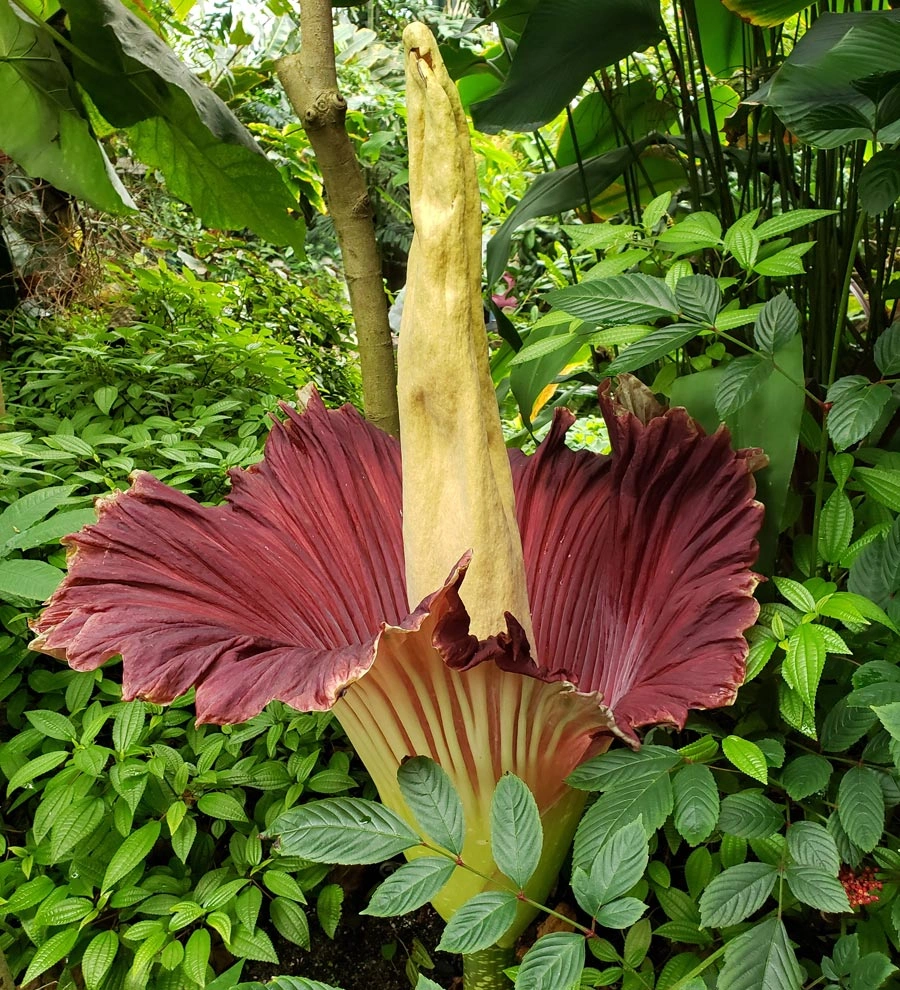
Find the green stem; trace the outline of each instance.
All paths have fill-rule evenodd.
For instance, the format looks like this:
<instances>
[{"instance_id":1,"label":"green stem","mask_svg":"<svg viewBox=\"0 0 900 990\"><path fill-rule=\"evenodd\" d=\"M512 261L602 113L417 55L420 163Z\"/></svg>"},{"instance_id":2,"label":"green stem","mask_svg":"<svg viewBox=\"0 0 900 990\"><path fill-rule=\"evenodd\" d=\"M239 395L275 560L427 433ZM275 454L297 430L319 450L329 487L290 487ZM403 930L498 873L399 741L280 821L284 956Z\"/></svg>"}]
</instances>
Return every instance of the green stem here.
<instances>
[{"instance_id":1,"label":"green stem","mask_svg":"<svg viewBox=\"0 0 900 990\"><path fill-rule=\"evenodd\" d=\"M463 990L511 990L512 983L502 971L515 963L514 947L500 947L495 945L474 953L463 955Z\"/></svg>"}]
</instances>

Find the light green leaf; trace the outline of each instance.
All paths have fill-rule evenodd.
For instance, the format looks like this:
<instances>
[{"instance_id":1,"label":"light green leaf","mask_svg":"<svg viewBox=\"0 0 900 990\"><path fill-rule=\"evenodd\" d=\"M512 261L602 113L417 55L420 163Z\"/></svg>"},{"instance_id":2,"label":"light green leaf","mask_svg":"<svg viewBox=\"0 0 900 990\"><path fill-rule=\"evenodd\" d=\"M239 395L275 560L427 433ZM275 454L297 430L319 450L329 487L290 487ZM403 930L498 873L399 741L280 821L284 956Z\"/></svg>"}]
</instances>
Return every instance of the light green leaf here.
<instances>
[{"instance_id":1,"label":"light green leaf","mask_svg":"<svg viewBox=\"0 0 900 990\"><path fill-rule=\"evenodd\" d=\"M351 798L329 798L286 811L266 830L270 836L279 836L281 852L289 856L300 856L311 861L332 864L356 865L382 862L403 851L420 843L420 839L404 821L388 809L373 801Z\"/></svg>"},{"instance_id":2,"label":"light green leaf","mask_svg":"<svg viewBox=\"0 0 900 990\"><path fill-rule=\"evenodd\" d=\"M597 914L596 919L597 925L602 928L622 929L632 927L643 915L647 909L646 903L634 897L623 897L604 905Z\"/></svg>"},{"instance_id":3,"label":"light green leaf","mask_svg":"<svg viewBox=\"0 0 900 990\"><path fill-rule=\"evenodd\" d=\"M305 912L297 903L284 897L276 897L271 904L269 910L271 920L278 932L289 941L308 950L311 946L309 925Z\"/></svg>"},{"instance_id":4,"label":"light green leaf","mask_svg":"<svg viewBox=\"0 0 900 990\"><path fill-rule=\"evenodd\" d=\"M53 935L39 945L24 974L21 978L21 985L25 986L37 977L64 959L73 948L78 939L80 933L78 927L72 927Z\"/></svg>"},{"instance_id":5,"label":"light green leaf","mask_svg":"<svg viewBox=\"0 0 900 990\"><path fill-rule=\"evenodd\" d=\"M10 549L27 550L42 546L58 543L61 538L77 532L87 525L96 522L96 511L92 508L87 509L77 509L57 513L50 518L34 525L10 539L5 546Z\"/></svg>"},{"instance_id":6,"label":"light green leaf","mask_svg":"<svg viewBox=\"0 0 900 990\"><path fill-rule=\"evenodd\" d=\"M802 259L813 246L814 241L790 246L757 262L752 266L755 273L769 277L777 277L782 278L794 275L805 275L805 268Z\"/></svg>"},{"instance_id":7,"label":"light green leaf","mask_svg":"<svg viewBox=\"0 0 900 990\"><path fill-rule=\"evenodd\" d=\"M119 939L116 931L108 930L96 935L86 947L82 957L81 968L86 990L98 990L111 967L118 951Z\"/></svg>"},{"instance_id":8,"label":"light green leaf","mask_svg":"<svg viewBox=\"0 0 900 990\"><path fill-rule=\"evenodd\" d=\"M399 769L397 777L401 792L406 802L422 829L437 843L457 855L461 854L465 835L464 813L460 799L445 771L434 761L424 757L415 757L405 761Z\"/></svg>"},{"instance_id":9,"label":"light green leaf","mask_svg":"<svg viewBox=\"0 0 900 990\"><path fill-rule=\"evenodd\" d=\"M678 770L673 780L674 798L674 823L678 832L691 846L703 842L712 834L719 817L719 793L711 769L699 763L692 763Z\"/></svg>"},{"instance_id":10,"label":"light green leaf","mask_svg":"<svg viewBox=\"0 0 900 990\"><path fill-rule=\"evenodd\" d=\"M647 836L641 820L637 820L615 831L601 847L587 871L579 867L574 870L572 884L573 890L581 907L593 917L597 916L601 906L620 897L638 883L647 867L649 857Z\"/></svg>"},{"instance_id":11,"label":"light green leaf","mask_svg":"<svg viewBox=\"0 0 900 990\"><path fill-rule=\"evenodd\" d=\"M873 706L873 710L884 727L894 739L900 740L900 702L895 702L890 704L878 706Z\"/></svg>"},{"instance_id":12,"label":"light green leaf","mask_svg":"<svg viewBox=\"0 0 900 990\"><path fill-rule=\"evenodd\" d=\"M725 250L733 255L738 264L746 271L750 271L754 266L760 245L760 239L753 229L759 214L758 208L740 218L725 232L724 241Z\"/></svg>"},{"instance_id":13,"label":"light green leaf","mask_svg":"<svg viewBox=\"0 0 900 990\"><path fill-rule=\"evenodd\" d=\"M722 750L727 759L738 769L764 784L768 783L768 766L765 756L760 748L754 743L731 734L722 740Z\"/></svg>"},{"instance_id":14,"label":"light green leaf","mask_svg":"<svg viewBox=\"0 0 900 990\"><path fill-rule=\"evenodd\" d=\"M329 938L333 939L341 916L344 897L344 889L338 884L332 883L324 886L319 892L316 903L317 917L323 930Z\"/></svg>"},{"instance_id":15,"label":"light green leaf","mask_svg":"<svg viewBox=\"0 0 900 990\"><path fill-rule=\"evenodd\" d=\"M197 803L198 810L208 816L221 820L246 822L248 818L244 809L235 797L224 793L209 793L200 797Z\"/></svg>"},{"instance_id":16,"label":"light green leaf","mask_svg":"<svg viewBox=\"0 0 900 990\"><path fill-rule=\"evenodd\" d=\"M517 990L567 990L578 985L584 964L584 937L574 932L552 932L538 939L524 956L519 967L515 985Z\"/></svg>"},{"instance_id":17,"label":"light green leaf","mask_svg":"<svg viewBox=\"0 0 900 990\"><path fill-rule=\"evenodd\" d=\"M109 385L105 385L95 390L93 397L95 403L100 411L105 415L107 415L118 397L120 391L115 386Z\"/></svg>"},{"instance_id":18,"label":"light green leaf","mask_svg":"<svg viewBox=\"0 0 900 990\"><path fill-rule=\"evenodd\" d=\"M854 514L850 500L844 492L838 489L831 494L823 506L820 518L819 543L819 551L825 561L831 563L837 562L848 547L851 541L854 523Z\"/></svg>"},{"instance_id":19,"label":"light green leaf","mask_svg":"<svg viewBox=\"0 0 900 990\"><path fill-rule=\"evenodd\" d=\"M0 561L0 594L40 602L46 601L53 593L61 582L64 576L62 571L43 561L35 560L16 559Z\"/></svg>"},{"instance_id":20,"label":"light green leaf","mask_svg":"<svg viewBox=\"0 0 900 990\"><path fill-rule=\"evenodd\" d=\"M744 921L764 904L773 889L778 873L776 867L764 863L752 862L733 866L717 876L710 882L700 899L701 922L704 927L726 927Z\"/></svg>"},{"instance_id":21,"label":"light green leaf","mask_svg":"<svg viewBox=\"0 0 900 990\"><path fill-rule=\"evenodd\" d=\"M381 917L388 917L405 914L427 903L441 890L455 869L454 861L441 857L429 856L418 858L401 866L376 888L368 906L360 914Z\"/></svg>"},{"instance_id":22,"label":"light green leaf","mask_svg":"<svg viewBox=\"0 0 900 990\"><path fill-rule=\"evenodd\" d=\"M436 949L465 954L476 952L496 944L509 928L516 916L518 901L514 893L501 891L493 891L476 895L460 907L452 916Z\"/></svg>"},{"instance_id":23,"label":"light green leaf","mask_svg":"<svg viewBox=\"0 0 900 990\"><path fill-rule=\"evenodd\" d=\"M625 349L607 368L608 374L619 374L639 369L677 350L696 337L703 328L695 324L675 324L654 331L638 342Z\"/></svg>"},{"instance_id":24,"label":"light green leaf","mask_svg":"<svg viewBox=\"0 0 900 990\"><path fill-rule=\"evenodd\" d=\"M42 754L29 761L12 774L9 780L7 790L8 795L18 788L30 783L38 777L54 769L67 759L70 754L65 749Z\"/></svg>"},{"instance_id":25,"label":"light green leaf","mask_svg":"<svg viewBox=\"0 0 900 990\"><path fill-rule=\"evenodd\" d=\"M816 222L821 219L834 215L837 211L826 209L798 209L772 217L755 228L756 235L762 240L778 237Z\"/></svg>"},{"instance_id":26,"label":"light green leaf","mask_svg":"<svg viewBox=\"0 0 900 990\"><path fill-rule=\"evenodd\" d=\"M51 855L54 862L60 862L77 843L91 836L103 818L106 811L106 805L102 798L92 798L88 797L75 802L54 821L50 831L51 847Z\"/></svg>"},{"instance_id":27,"label":"light green leaf","mask_svg":"<svg viewBox=\"0 0 900 990\"><path fill-rule=\"evenodd\" d=\"M161 826L160 821L150 821L127 837L121 844L111 858L105 872L101 886L101 891L108 891L120 880L146 859L159 837Z\"/></svg>"},{"instance_id":28,"label":"light green leaf","mask_svg":"<svg viewBox=\"0 0 900 990\"><path fill-rule=\"evenodd\" d=\"M796 691L805 705L810 708L814 707L817 689L824 666L827 651L825 634L822 627L812 623L800 623L788 637L787 655L782 665L782 673L789 686Z\"/></svg>"},{"instance_id":29,"label":"light green leaf","mask_svg":"<svg viewBox=\"0 0 900 990\"><path fill-rule=\"evenodd\" d=\"M770 918L756 925L726 944L725 963L717 981L717 990L800 990L803 978L803 972L798 963L783 924L779 918Z\"/></svg>"},{"instance_id":30,"label":"light green leaf","mask_svg":"<svg viewBox=\"0 0 900 990\"><path fill-rule=\"evenodd\" d=\"M787 578L775 576L773 582L782 596L789 602L802 612L811 612L815 610L815 599L808 589L798 582Z\"/></svg>"},{"instance_id":31,"label":"light green leaf","mask_svg":"<svg viewBox=\"0 0 900 990\"><path fill-rule=\"evenodd\" d=\"M507 772L498 782L492 799L491 816L491 846L494 859L499 869L521 889L525 887L536 869L540 860L543 842L543 832L537 804L530 790L518 777Z\"/></svg>"},{"instance_id":32,"label":"light green leaf","mask_svg":"<svg viewBox=\"0 0 900 990\"><path fill-rule=\"evenodd\" d=\"M211 938L209 932L206 928L199 928L193 932L187 941L182 964L183 971L193 982L201 987L205 987L207 982L207 970L211 948Z\"/></svg>"},{"instance_id":33,"label":"light green leaf","mask_svg":"<svg viewBox=\"0 0 900 990\"><path fill-rule=\"evenodd\" d=\"M680 752L664 746L643 745L639 750L619 748L592 758L582 764L566 778L566 783L575 789L604 791L643 776L656 777L667 772L681 762L682 757Z\"/></svg>"},{"instance_id":34,"label":"light green leaf","mask_svg":"<svg viewBox=\"0 0 900 990\"><path fill-rule=\"evenodd\" d=\"M663 279L638 273L587 281L548 293L545 299L554 307L594 325L626 325L652 323L661 317L673 317L678 313L679 305Z\"/></svg>"},{"instance_id":35,"label":"light green leaf","mask_svg":"<svg viewBox=\"0 0 900 990\"><path fill-rule=\"evenodd\" d=\"M77 734L75 728L70 719L59 713L47 710L40 709L24 713L28 721L46 737L61 741L75 741Z\"/></svg>"}]
</instances>

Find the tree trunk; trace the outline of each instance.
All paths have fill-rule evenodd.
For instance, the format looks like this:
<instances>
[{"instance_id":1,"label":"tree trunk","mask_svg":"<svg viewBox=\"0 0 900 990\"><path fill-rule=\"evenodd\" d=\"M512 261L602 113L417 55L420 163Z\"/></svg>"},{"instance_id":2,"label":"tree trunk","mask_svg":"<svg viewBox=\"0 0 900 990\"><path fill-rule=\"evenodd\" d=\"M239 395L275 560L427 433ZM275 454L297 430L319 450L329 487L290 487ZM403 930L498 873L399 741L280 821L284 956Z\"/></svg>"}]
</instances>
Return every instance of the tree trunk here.
<instances>
[{"instance_id":1,"label":"tree trunk","mask_svg":"<svg viewBox=\"0 0 900 990\"><path fill-rule=\"evenodd\" d=\"M277 61L277 75L309 138L323 178L329 207L339 242L359 346L366 418L393 436L399 435L396 389L396 370L378 249L375 238L371 206L363 174L345 129L346 103L338 91L334 55L334 33L330 0L301 0L301 50Z\"/></svg>"}]
</instances>

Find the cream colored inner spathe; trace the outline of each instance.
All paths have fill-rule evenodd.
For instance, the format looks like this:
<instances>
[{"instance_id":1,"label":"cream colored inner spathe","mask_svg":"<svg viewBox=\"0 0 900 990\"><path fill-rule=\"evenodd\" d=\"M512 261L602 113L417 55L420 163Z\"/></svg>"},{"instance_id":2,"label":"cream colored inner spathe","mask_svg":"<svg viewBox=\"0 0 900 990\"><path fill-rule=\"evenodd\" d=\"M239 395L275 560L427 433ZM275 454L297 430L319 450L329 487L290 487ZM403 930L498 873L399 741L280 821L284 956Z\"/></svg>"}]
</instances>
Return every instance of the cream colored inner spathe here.
<instances>
[{"instance_id":1,"label":"cream colored inner spathe","mask_svg":"<svg viewBox=\"0 0 900 990\"><path fill-rule=\"evenodd\" d=\"M505 629L504 611L512 612L534 644L510 468L490 373L481 299L481 205L467 123L454 84L447 74L430 31L422 24L411 24L405 32L411 206L415 226L398 354L398 383L403 473L403 536L408 597L411 610L443 584L450 570L469 548L474 554L461 591L476 636L484 639Z\"/></svg>"}]
</instances>

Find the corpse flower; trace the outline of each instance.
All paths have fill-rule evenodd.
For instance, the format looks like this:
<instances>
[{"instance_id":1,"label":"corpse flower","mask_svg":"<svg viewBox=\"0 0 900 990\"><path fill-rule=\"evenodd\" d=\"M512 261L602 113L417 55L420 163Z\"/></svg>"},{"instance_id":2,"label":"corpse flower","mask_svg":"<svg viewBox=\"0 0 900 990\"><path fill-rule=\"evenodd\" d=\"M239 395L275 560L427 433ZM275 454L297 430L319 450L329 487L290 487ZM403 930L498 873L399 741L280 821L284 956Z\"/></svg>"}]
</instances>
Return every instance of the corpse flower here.
<instances>
[{"instance_id":1,"label":"corpse flower","mask_svg":"<svg viewBox=\"0 0 900 990\"><path fill-rule=\"evenodd\" d=\"M634 379L601 389L600 400L613 447L609 457L569 450L563 440L574 417L558 410L549 435L532 457L506 450L490 376L481 302L480 202L465 118L428 29L414 24L406 32L411 194L416 229L399 352L401 444L369 425L351 407L329 412L313 392L302 411L285 407L258 465L234 473L225 505L207 508L141 472L129 490L98 501L98 521L65 541L70 548L69 574L39 619L34 647L88 671L121 653L124 697L167 703L195 685L198 721L226 723L245 721L275 698L301 711L333 709L390 808L408 817L395 775L408 755L430 756L449 774L463 801L468 829L463 859L490 878L495 872L488 845L490 801L496 782L508 770L522 778L534 793L545 829L544 857L527 893L536 900L546 895L569 844L586 795L566 788L564 778L584 759L604 750L616 736L638 746L637 728L662 722L682 726L689 710L730 704L742 679L747 646L741 634L756 618L754 561L762 508L754 499L755 451L733 451L724 429L708 437L683 409L662 410ZM433 903L446 918L486 881L459 868ZM506 938L514 940L529 918L524 910Z\"/></svg>"}]
</instances>

